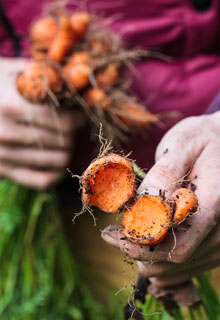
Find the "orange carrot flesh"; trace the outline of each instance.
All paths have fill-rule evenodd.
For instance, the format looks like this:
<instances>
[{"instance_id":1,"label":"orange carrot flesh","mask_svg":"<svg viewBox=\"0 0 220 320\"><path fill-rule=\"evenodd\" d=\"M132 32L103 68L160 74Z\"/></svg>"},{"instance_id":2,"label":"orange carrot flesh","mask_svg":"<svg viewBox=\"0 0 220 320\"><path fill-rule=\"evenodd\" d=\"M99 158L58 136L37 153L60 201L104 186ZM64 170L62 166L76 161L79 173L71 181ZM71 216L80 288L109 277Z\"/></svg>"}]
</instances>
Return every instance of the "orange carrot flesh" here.
<instances>
[{"instance_id":1,"label":"orange carrot flesh","mask_svg":"<svg viewBox=\"0 0 220 320\"><path fill-rule=\"evenodd\" d=\"M65 16L61 16L59 30L49 50L48 54L48 58L53 61L60 63L63 62L63 61L65 57L71 50L76 43L76 37L72 29L69 18Z\"/></svg>"},{"instance_id":2,"label":"orange carrot flesh","mask_svg":"<svg viewBox=\"0 0 220 320\"><path fill-rule=\"evenodd\" d=\"M96 76L95 74L95 79L98 86L98 87L103 88L109 87L114 85L116 82L119 76L118 67L118 65L111 63L103 70L97 72Z\"/></svg>"},{"instance_id":3,"label":"orange carrot flesh","mask_svg":"<svg viewBox=\"0 0 220 320\"><path fill-rule=\"evenodd\" d=\"M171 199L171 204L174 208L175 212L174 210L173 222L178 224L184 221L188 216L196 211L198 207L198 201L197 197L193 191L191 189L187 188L179 188L172 194Z\"/></svg>"},{"instance_id":4,"label":"orange carrot flesh","mask_svg":"<svg viewBox=\"0 0 220 320\"><path fill-rule=\"evenodd\" d=\"M72 85L75 89L79 90L85 88L89 83L89 78L91 71L90 67L88 65L84 64L78 64L74 65L68 65L63 68L63 74L66 79L70 85Z\"/></svg>"},{"instance_id":5,"label":"orange carrot flesh","mask_svg":"<svg viewBox=\"0 0 220 320\"><path fill-rule=\"evenodd\" d=\"M100 108L104 110L111 106L112 102L112 99L108 97L104 91L102 89L98 88L92 88L88 90L87 91L85 95L85 100L89 107L95 107Z\"/></svg>"},{"instance_id":6,"label":"orange carrot flesh","mask_svg":"<svg viewBox=\"0 0 220 320\"><path fill-rule=\"evenodd\" d=\"M118 211L126 202L132 199L135 193L136 188L135 179L135 173L133 172L132 165L131 161L123 157L116 154L111 153L101 158L99 158L92 162L83 175L82 182L82 196L84 201L90 206L95 206L99 207L103 211L109 213L113 213Z\"/></svg>"},{"instance_id":7,"label":"orange carrot flesh","mask_svg":"<svg viewBox=\"0 0 220 320\"><path fill-rule=\"evenodd\" d=\"M49 16L40 19L35 22L32 27L30 33L30 38L33 43L39 47L48 49L52 44L53 40L54 40L58 30L58 25L56 21L53 17Z\"/></svg>"},{"instance_id":8,"label":"orange carrot flesh","mask_svg":"<svg viewBox=\"0 0 220 320\"><path fill-rule=\"evenodd\" d=\"M142 245L154 245L160 242L164 239L168 232L170 224L171 224L172 214L170 206L159 196L143 195L138 198L130 207L130 208L125 211L123 215L122 228L122 232L128 239L134 243Z\"/></svg>"},{"instance_id":9,"label":"orange carrot flesh","mask_svg":"<svg viewBox=\"0 0 220 320\"><path fill-rule=\"evenodd\" d=\"M18 76L16 84L18 90L24 98L33 102L40 102L45 99L48 95L48 90L51 90L55 94L61 93L63 83L59 75L56 70L55 70L50 66L42 62L30 62L26 67L24 71L20 74Z\"/></svg>"},{"instance_id":10,"label":"orange carrot flesh","mask_svg":"<svg viewBox=\"0 0 220 320\"><path fill-rule=\"evenodd\" d=\"M90 16L88 12L74 12L70 18L70 22L73 30L77 37L82 37L85 33L87 30L90 20Z\"/></svg>"}]
</instances>

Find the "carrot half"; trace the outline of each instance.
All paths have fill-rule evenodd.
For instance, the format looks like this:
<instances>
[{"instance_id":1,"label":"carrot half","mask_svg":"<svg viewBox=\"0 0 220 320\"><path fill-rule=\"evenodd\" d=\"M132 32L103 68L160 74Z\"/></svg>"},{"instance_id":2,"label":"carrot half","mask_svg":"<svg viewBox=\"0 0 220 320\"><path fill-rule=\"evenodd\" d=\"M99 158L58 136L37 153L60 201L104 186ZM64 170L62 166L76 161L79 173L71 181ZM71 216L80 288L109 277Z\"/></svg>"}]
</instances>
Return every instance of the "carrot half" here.
<instances>
[{"instance_id":1,"label":"carrot half","mask_svg":"<svg viewBox=\"0 0 220 320\"><path fill-rule=\"evenodd\" d=\"M103 211L109 213L113 213L118 211L123 205L134 197L136 189L135 176L132 166L132 162L125 158L121 156L116 154L111 153L101 158L97 158L94 162L93 161L84 173L82 179L82 197L86 204L90 206L95 206L99 207Z\"/></svg>"},{"instance_id":2,"label":"carrot half","mask_svg":"<svg viewBox=\"0 0 220 320\"><path fill-rule=\"evenodd\" d=\"M171 199L171 206L172 206L174 210L173 221L174 223L179 224L185 220L188 216L196 211L198 207L198 201L197 197L193 191L191 189L187 188L178 188L172 195L170 201Z\"/></svg>"},{"instance_id":3,"label":"carrot half","mask_svg":"<svg viewBox=\"0 0 220 320\"><path fill-rule=\"evenodd\" d=\"M154 245L162 241L166 236L170 227L172 218L172 211L169 205L159 196L144 195L137 198L137 199L128 209L124 211L122 225L121 229L124 235L131 241L137 244L144 245Z\"/></svg>"}]
</instances>

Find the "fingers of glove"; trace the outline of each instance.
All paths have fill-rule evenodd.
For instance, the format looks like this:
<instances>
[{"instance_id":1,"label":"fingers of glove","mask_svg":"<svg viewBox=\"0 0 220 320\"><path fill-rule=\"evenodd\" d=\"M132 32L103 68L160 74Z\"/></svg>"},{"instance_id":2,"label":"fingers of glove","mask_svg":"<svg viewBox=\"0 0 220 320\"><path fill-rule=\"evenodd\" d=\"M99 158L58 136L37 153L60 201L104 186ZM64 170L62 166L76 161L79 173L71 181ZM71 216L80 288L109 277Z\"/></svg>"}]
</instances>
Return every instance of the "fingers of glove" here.
<instances>
[{"instance_id":1,"label":"fingers of glove","mask_svg":"<svg viewBox=\"0 0 220 320\"><path fill-rule=\"evenodd\" d=\"M0 123L0 143L7 144L13 144L35 146L45 147L52 148L58 148L67 149L71 147L72 140L70 136L64 136L60 137L60 135L54 132L41 128L24 125L4 121Z\"/></svg>"},{"instance_id":2,"label":"fingers of glove","mask_svg":"<svg viewBox=\"0 0 220 320\"><path fill-rule=\"evenodd\" d=\"M33 188L39 190L45 190L56 183L60 181L63 177L65 173L62 169L62 171L54 171L50 170L46 171L38 170L30 168L24 167L14 167L10 165L2 163L0 165L0 175L16 182L25 186Z\"/></svg>"},{"instance_id":3,"label":"fingers of glove","mask_svg":"<svg viewBox=\"0 0 220 320\"><path fill-rule=\"evenodd\" d=\"M58 109L54 107L45 105L44 106L34 105L23 101L18 104L1 104L1 116L13 121L30 124L36 126L52 130L52 131L58 131L64 134L68 134L81 127L84 122L84 118L81 113L73 110L66 110Z\"/></svg>"},{"instance_id":4,"label":"fingers of glove","mask_svg":"<svg viewBox=\"0 0 220 320\"><path fill-rule=\"evenodd\" d=\"M69 162L70 158L70 152L63 150L44 149L40 149L20 147L14 146L0 145L0 162L15 164L18 166L25 166L43 168L50 168L48 169L58 168L62 169L66 168Z\"/></svg>"}]
</instances>

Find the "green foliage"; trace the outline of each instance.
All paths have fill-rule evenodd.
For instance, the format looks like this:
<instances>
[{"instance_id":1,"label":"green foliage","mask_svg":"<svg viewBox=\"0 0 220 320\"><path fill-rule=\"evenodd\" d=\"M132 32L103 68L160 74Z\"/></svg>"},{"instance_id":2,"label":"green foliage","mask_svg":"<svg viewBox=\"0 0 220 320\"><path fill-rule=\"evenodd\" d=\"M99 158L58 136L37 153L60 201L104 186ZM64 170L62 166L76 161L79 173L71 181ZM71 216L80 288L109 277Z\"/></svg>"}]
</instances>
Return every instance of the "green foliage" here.
<instances>
[{"instance_id":1,"label":"green foliage","mask_svg":"<svg viewBox=\"0 0 220 320\"><path fill-rule=\"evenodd\" d=\"M20 186L6 180L0 183L0 264L1 268L0 277L0 319L9 320L94 320L114 319L108 317L109 310L96 301L83 281L83 276L81 273L81 268L77 265L69 248L64 234L57 209L56 196L54 192L38 192ZM114 318L119 319L120 315Z\"/></svg>"}]
</instances>

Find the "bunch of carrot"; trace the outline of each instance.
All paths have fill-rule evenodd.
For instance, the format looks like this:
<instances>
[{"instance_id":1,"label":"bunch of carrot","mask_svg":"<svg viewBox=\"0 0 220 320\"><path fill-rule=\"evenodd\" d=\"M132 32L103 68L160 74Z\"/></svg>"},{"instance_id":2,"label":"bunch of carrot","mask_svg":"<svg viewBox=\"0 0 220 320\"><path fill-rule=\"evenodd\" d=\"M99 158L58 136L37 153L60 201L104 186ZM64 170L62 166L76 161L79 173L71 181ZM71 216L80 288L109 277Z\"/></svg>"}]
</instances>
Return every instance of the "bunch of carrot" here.
<instances>
[{"instance_id":1,"label":"bunch of carrot","mask_svg":"<svg viewBox=\"0 0 220 320\"><path fill-rule=\"evenodd\" d=\"M196 211L198 207L198 201L196 196L190 187L190 183L187 187L180 187L167 199L164 192L160 192L160 196L154 196L147 193L139 195L136 192L136 175L133 168L133 162L123 156L113 153L109 154L99 158L92 162L83 175L81 179L82 189L82 197L83 203L87 206L96 206L101 210L108 213L113 213L123 211L123 217L121 229L127 239L137 244L144 245L154 245L162 241L167 235L170 228L183 222L188 217Z\"/></svg>"},{"instance_id":2,"label":"bunch of carrot","mask_svg":"<svg viewBox=\"0 0 220 320\"><path fill-rule=\"evenodd\" d=\"M139 104L133 96L129 96L128 91L125 85L126 81L123 69L132 59L136 59L145 53L139 50L126 50L117 36L102 25L99 18L88 12L77 11L67 14L49 14L40 18L34 22L30 30L30 51L33 59L17 77L17 88L23 97L33 103L49 103L55 106L73 105L85 111L85 115L95 124L103 123L105 130L113 135L133 129L147 128L150 124L158 122L160 116L152 114Z\"/></svg>"}]
</instances>

